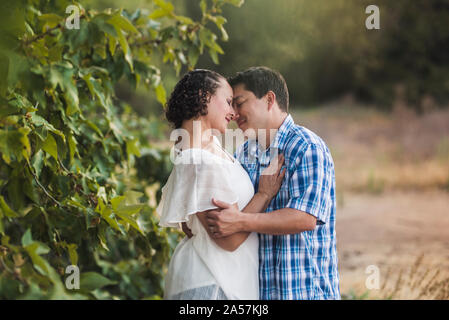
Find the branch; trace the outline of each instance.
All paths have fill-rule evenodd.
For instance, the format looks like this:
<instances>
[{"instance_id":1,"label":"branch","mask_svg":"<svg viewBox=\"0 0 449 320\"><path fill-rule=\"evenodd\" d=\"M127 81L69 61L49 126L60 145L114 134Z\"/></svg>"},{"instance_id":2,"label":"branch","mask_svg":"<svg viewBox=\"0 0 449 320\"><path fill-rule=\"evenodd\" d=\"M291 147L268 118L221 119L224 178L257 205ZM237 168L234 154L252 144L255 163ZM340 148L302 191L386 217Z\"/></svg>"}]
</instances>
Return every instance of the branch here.
<instances>
[{"instance_id":1,"label":"branch","mask_svg":"<svg viewBox=\"0 0 449 320\"><path fill-rule=\"evenodd\" d=\"M49 193L45 188L39 181L35 173L32 169L28 161L27 160L28 167L34 178L34 179L39 186L47 196L48 197L53 201L60 207L62 207L62 204L59 202L52 196Z\"/></svg>"},{"instance_id":2,"label":"branch","mask_svg":"<svg viewBox=\"0 0 449 320\"><path fill-rule=\"evenodd\" d=\"M28 45L31 43L36 41L48 35L53 31L57 29L61 29L63 25L59 24L55 26L55 27L47 29L47 31L34 37L29 39L23 43L23 44L27 46Z\"/></svg>"},{"instance_id":3,"label":"branch","mask_svg":"<svg viewBox=\"0 0 449 320\"><path fill-rule=\"evenodd\" d=\"M23 42L24 45L29 45L29 44L38 40L46 36L52 34L50 33L57 29L61 29L61 31L64 27L65 20L64 18L63 22L58 23L55 27L47 29L44 33L39 34ZM81 14L79 18L81 19L79 20L86 18L85 14Z\"/></svg>"},{"instance_id":4,"label":"branch","mask_svg":"<svg viewBox=\"0 0 449 320\"><path fill-rule=\"evenodd\" d=\"M13 270L9 269L9 268L3 260L2 256L1 258L0 256L0 261L2 265L5 270L12 274L14 274Z\"/></svg>"}]
</instances>

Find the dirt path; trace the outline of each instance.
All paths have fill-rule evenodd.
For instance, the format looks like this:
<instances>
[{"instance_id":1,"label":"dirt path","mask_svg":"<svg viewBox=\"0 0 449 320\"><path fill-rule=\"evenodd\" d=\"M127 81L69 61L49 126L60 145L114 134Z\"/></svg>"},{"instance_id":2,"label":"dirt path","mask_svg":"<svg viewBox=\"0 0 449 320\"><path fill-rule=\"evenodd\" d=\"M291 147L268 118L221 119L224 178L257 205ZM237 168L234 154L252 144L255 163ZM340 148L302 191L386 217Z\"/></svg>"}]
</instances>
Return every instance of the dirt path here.
<instances>
[{"instance_id":1,"label":"dirt path","mask_svg":"<svg viewBox=\"0 0 449 320\"><path fill-rule=\"evenodd\" d=\"M381 195L357 194L345 194L343 201L340 201L337 212L337 236L342 293L347 293L352 289L360 294L366 291L365 281L368 275L364 273L369 265L375 265L380 269L380 283L388 282L390 286L396 282L399 272L409 272L418 257L424 253L424 257L420 266L421 270L428 269L432 272L440 269L440 275L449 275L449 193L442 191L430 191L428 192L401 192L385 193ZM381 296L386 293L378 290L371 290L370 296ZM413 298L404 294L400 298Z\"/></svg>"}]
</instances>

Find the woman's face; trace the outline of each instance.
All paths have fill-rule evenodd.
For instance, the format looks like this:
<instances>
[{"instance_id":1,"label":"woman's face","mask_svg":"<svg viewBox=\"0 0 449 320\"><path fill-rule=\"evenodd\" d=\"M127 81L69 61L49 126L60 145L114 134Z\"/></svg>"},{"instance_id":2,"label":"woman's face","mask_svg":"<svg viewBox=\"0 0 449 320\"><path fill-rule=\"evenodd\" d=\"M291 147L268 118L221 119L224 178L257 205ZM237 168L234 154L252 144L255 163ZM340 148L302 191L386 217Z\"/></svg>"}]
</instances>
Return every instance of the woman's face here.
<instances>
[{"instance_id":1,"label":"woman's face","mask_svg":"<svg viewBox=\"0 0 449 320\"><path fill-rule=\"evenodd\" d=\"M219 83L219 86L216 90L215 94L211 96L210 102L208 104L208 113L205 117L205 119L209 124L211 129L216 129L223 135L229 123L234 117L235 113L232 107L233 96L233 92L232 88L225 79L222 78Z\"/></svg>"}]
</instances>

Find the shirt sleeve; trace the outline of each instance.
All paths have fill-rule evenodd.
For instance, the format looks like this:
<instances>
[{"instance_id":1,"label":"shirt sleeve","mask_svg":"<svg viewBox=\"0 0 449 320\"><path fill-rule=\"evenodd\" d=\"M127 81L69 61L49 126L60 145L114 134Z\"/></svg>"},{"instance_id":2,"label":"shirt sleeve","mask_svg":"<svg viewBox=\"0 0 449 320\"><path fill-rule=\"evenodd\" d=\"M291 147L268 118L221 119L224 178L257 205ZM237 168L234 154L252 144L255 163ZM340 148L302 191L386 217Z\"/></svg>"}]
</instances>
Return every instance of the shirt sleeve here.
<instances>
[{"instance_id":1,"label":"shirt sleeve","mask_svg":"<svg viewBox=\"0 0 449 320\"><path fill-rule=\"evenodd\" d=\"M207 163L202 162L200 163L182 163L175 166L166 184L162 189L162 197L156 211L160 216L160 220L159 225L165 227L178 227L179 223L184 222L190 222L191 215L218 207L212 204L212 198L218 199L231 204L238 202L239 197L234 191L233 185L231 180L232 174L231 175L232 166L227 164Z\"/></svg>"},{"instance_id":2,"label":"shirt sleeve","mask_svg":"<svg viewBox=\"0 0 449 320\"><path fill-rule=\"evenodd\" d=\"M286 207L302 211L317 217L317 224L325 224L328 220L332 205L331 188L334 182L333 165L332 159L321 147L311 143L306 149L302 157L298 157L298 162L290 178L289 187L290 198Z\"/></svg>"}]
</instances>

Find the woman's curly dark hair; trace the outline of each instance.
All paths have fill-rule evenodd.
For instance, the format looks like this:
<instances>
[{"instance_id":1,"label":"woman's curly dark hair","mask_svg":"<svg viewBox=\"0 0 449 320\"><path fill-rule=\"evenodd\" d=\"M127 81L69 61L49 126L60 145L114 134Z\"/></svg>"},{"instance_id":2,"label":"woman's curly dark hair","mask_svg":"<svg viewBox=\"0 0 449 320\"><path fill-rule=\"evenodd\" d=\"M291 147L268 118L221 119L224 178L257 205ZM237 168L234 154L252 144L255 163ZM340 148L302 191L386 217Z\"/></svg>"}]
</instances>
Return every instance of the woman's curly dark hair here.
<instances>
[{"instance_id":1,"label":"woman's curly dark hair","mask_svg":"<svg viewBox=\"0 0 449 320\"><path fill-rule=\"evenodd\" d=\"M166 110L165 114L167 119L176 129L181 127L183 121L195 118L198 116L207 114L207 103L209 103L211 95L215 94L217 88L220 86L219 81L226 78L213 71L204 69L196 69L185 74L181 80L176 85L166 105Z\"/></svg>"}]
</instances>

